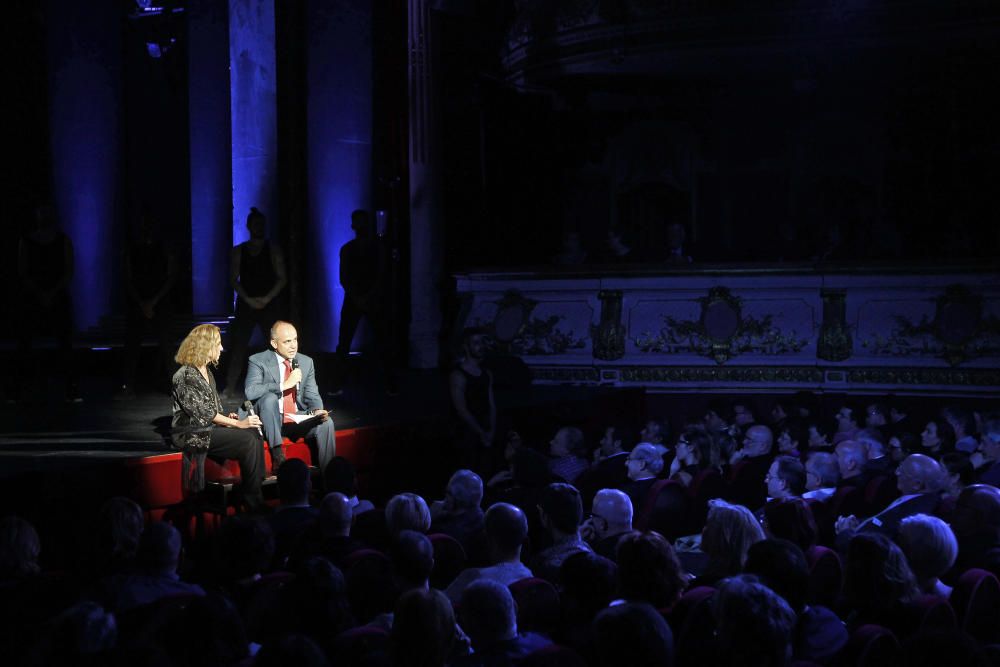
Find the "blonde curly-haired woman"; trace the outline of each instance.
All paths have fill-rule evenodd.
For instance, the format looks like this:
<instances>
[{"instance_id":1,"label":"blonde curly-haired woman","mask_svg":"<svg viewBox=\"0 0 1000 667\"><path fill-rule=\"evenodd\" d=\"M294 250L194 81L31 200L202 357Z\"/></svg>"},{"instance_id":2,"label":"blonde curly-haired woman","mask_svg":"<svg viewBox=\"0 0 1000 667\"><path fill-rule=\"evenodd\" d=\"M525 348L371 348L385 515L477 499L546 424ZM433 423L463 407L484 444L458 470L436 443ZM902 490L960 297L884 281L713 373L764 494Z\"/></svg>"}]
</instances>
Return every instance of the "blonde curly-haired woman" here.
<instances>
[{"instance_id":1,"label":"blonde curly-haired woman","mask_svg":"<svg viewBox=\"0 0 1000 667\"><path fill-rule=\"evenodd\" d=\"M197 492L204 488L204 459L209 454L215 457L237 460L240 468L244 500L249 510L258 511L265 509L261 488L264 466L263 440L259 433L260 419L255 415L240 420L235 413L223 414L214 377L208 366L216 366L223 348L219 328L211 324L203 324L194 328L181 344L174 359L181 366L172 379L173 413L173 444L184 452L184 482L186 491Z\"/></svg>"}]
</instances>

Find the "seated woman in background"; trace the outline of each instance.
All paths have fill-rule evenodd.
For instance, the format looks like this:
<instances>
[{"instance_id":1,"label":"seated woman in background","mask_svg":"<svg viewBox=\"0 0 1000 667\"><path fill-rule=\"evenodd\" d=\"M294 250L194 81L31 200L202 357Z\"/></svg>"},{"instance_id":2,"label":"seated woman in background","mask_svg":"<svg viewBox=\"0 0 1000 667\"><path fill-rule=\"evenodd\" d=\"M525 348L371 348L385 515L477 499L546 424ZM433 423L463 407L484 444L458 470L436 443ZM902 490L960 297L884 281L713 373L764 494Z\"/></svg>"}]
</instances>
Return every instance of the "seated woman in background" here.
<instances>
[{"instance_id":1,"label":"seated woman in background","mask_svg":"<svg viewBox=\"0 0 1000 667\"><path fill-rule=\"evenodd\" d=\"M261 420L255 415L240 420L235 413L223 414L214 376L208 368L209 364L217 366L223 348L219 328L211 324L203 324L194 328L182 342L174 359L181 366L172 379L173 412L172 429L174 445L184 452L183 483L187 492L196 492L204 489L204 460L209 453L214 457L237 460L240 468L244 501L250 511L261 511L266 508L261 489L264 466L263 439L260 433Z\"/></svg>"},{"instance_id":2,"label":"seated woman in background","mask_svg":"<svg viewBox=\"0 0 1000 667\"><path fill-rule=\"evenodd\" d=\"M676 446L676 453L670 469L670 478L680 483L686 487L690 486L693 479L703 470L719 467L719 452L717 444L705 429L699 426L688 426L679 437Z\"/></svg>"},{"instance_id":3,"label":"seated woman in background","mask_svg":"<svg viewBox=\"0 0 1000 667\"><path fill-rule=\"evenodd\" d=\"M713 586L722 579L742 573L749 548L756 543L766 538L763 530L753 513L745 507L716 499L709 501L708 517L702 534L701 550L707 557L706 565L700 575L690 586Z\"/></svg>"}]
</instances>

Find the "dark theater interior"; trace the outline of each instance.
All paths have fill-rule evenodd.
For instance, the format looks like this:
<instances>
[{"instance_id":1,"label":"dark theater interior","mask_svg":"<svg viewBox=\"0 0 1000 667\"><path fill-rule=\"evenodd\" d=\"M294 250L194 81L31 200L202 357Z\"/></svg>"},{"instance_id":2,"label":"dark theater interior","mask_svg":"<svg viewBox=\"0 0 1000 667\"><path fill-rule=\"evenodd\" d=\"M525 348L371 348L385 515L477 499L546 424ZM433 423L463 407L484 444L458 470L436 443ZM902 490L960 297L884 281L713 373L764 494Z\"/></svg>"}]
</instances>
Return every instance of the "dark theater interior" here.
<instances>
[{"instance_id":1,"label":"dark theater interior","mask_svg":"<svg viewBox=\"0 0 1000 667\"><path fill-rule=\"evenodd\" d=\"M4 5L5 190L0 258L0 568L0 665L320 667L1000 667L1000 1L977 0L14 0Z\"/></svg>"}]
</instances>

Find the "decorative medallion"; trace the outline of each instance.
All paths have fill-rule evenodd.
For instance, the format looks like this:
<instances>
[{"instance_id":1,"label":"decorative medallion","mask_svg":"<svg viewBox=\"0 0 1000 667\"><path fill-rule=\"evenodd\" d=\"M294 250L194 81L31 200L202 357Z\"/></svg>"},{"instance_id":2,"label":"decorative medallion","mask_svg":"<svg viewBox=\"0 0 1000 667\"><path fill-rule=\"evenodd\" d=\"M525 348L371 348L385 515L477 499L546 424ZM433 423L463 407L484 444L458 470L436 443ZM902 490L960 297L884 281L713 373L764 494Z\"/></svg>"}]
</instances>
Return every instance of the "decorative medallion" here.
<instances>
[{"instance_id":1,"label":"decorative medallion","mask_svg":"<svg viewBox=\"0 0 1000 667\"><path fill-rule=\"evenodd\" d=\"M553 315L543 319L531 316L538 302L527 298L517 290L510 290L496 303L497 309L492 322L476 322L483 327L496 347L508 353L521 356L542 356L563 354L570 350L585 348L585 339L576 337L573 331L563 331L558 326L563 316Z\"/></svg>"}]
</instances>

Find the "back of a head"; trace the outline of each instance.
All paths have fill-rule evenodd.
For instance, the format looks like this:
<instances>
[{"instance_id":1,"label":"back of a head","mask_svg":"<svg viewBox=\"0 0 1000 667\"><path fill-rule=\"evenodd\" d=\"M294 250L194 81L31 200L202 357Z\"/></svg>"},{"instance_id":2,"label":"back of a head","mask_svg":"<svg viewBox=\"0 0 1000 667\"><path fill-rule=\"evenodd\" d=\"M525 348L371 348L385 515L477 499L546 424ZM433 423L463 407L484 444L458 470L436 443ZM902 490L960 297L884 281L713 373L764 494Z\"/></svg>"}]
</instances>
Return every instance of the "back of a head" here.
<instances>
[{"instance_id":1,"label":"back of a head","mask_svg":"<svg viewBox=\"0 0 1000 667\"><path fill-rule=\"evenodd\" d=\"M787 540L774 538L761 541L750 547L744 570L748 574L757 576L769 587L784 599L796 613L801 613L805 605L809 582L809 565L801 547Z\"/></svg>"},{"instance_id":2,"label":"back of a head","mask_svg":"<svg viewBox=\"0 0 1000 667\"><path fill-rule=\"evenodd\" d=\"M459 606L462 627L470 637L474 649L480 649L496 642L512 639L517 635L516 609L513 597L508 587L494 580L482 579L472 582L462 593Z\"/></svg>"},{"instance_id":3,"label":"back of a head","mask_svg":"<svg viewBox=\"0 0 1000 667\"><path fill-rule=\"evenodd\" d=\"M144 525L144 516L141 507L130 498L118 496L109 499L103 504L98 514L97 537L102 558L108 558L119 563L127 561L135 555Z\"/></svg>"},{"instance_id":4,"label":"back of a head","mask_svg":"<svg viewBox=\"0 0 1000 667\"><path fill-rule=\"evenodd\" d=\"M179 531L167 522L152 522L143 532L139 542L137 557L138 564L145 571L151 574L164 575L169 575L175 572L179 563L181 548L181 537Z\"/></svg>"},{"instance_id":5,"label":"back of a head","mask_svg":"<svg viewBox=\"0 0 1000 667\"><path fill-rule=\"evenodd\" d=\"M663 459L659 450L653 445L646 443L642 443L633 448L629 458L636 460L641 461L644 466L644 473L648 476L654 476L659 474L663 468Z\"/></svg>"},{"instance_id":6,"label":"back of a head","mask_svg":"<svg viewBox=\"0 0 1000 667\"><path fill-rule=\"evenodd\" d=\"M915 576L920 580L940 577L952 567L958 555L958 543L950 526L939 518L925 514L917 514L901 519L896 540L903 552Z\"/></svg>"},{"instance_id":7,"label":"back of a head","mask_svg":"<svg viewBox=\"0 0 1000 667\"><path fill-rule=\"evenodd\" d=\"M722 581L712 605L717 629L717 645L722 663L736 666L779 667L786 664L797 616L787 602L769 588L750 576L737 576Z\"/></svg>"},{"instance_id":8,"label":"back of a head","mask_svg":"<svg viewBox=\"0 0 1000 667\"><path fill-rule=\"evenodd\" d=\"M243 516L235 516L226 519L221 526L217 538L216 549L216 561L217 571L222 580L237 581L264 572L273 560L275 545L273 532L267 523Z\"/></svg>"},{"instance_id":9,"label":"back of a head","mask_svg":"<svg viewBox=\"0 0 1000 667\"><path fill-rule=\"evenodd\" d=\"M582 501L579 493L576 488L569 484L563 483L551 483L542 492L539 503L540 508L544 512L553 528L563 534L575 534L578 530L582 517Z\"/></svg>"},{"instance_id":10,"label":"back of a head","mask_svg":"<svg viewBox=\"0 0 1000 667\"><path fill-rule=\"evenodd\" d=\"M995 532L1000 531L1000 489L991 485L981 484L977 484L964 488L960 494L955 509L970 513L969 522L976 530L987 532Z\"/></svg>"},{"instance_id":11,"label":"back of a head","mask_svg":"<svg viewBox=\"0 0 1000 667\"><path fill-rule=\"evenodd\" d=\"M599 613L592 624L592 642L594 665L627 665L631 667L670 667L674 662L674 643L672 631L661 615L650 604L630 602L606 608Z\"/></svg>"},{"instance_id":12,"label":"back of a head","mask_svg":"<svg viewBox=\"0 0 1000 667\"><path fill-rule=\"evenodd\" d=\"M356 479L355 470L353 464L348 460L340 456L334 456L326 466L323 473L325 488L330 492L337 491L349 498L357 496Z\"/></svg>"},{"instance_id":13,"label":"back of a head","mask_svg":"<svg viewBox=\"0 0 1000 667\"><path fill-rule=\"evenodd\" d=\"M39 572L38 559L40 552L40 541L36 529L27 521L15 516L8 516L0 519L0 580L16 579Z\"/></svg>"},{"instance_id":14,"label":"back of a head","mask_svg":"<svg viewBox=\"0 0 1000 667\"><path fill-rule=\"evenodd\" d=\"M810 454L806 462L805 468L807 472L807 482L808 480L808 472L812 472L816 477L818 481L818 488L830 488L835 487L839 484L840 478L840 471L836 456L827 452L815 452Z\"/></svg>"},{"instance_id":15,"label":"back of a head","mask_svg":"<svg viewBox=\"0 0 1000 667\"><path fill-rule=\"evenodd\" d=\"M413 530L426 533L431 525L431 515L426 502L421 496L407 492L394 495L387 504L385 510L386 525L391 535L395 535L404 530Z\"/></svg>"},{"instance_id":16,"label":"back of a head","mask_svg":"<svg viewBox=\"0 0 1000 667\"><path fill-rule=\"evenodd\" d=\"M310 473L308 465L300 459L294 458L288 458L279 467L277 473L277 479L279 494L282 504L300 504L308 502L311 485Z\"/></svg>"},{"instance_id":17,"label":"back of a head","mask_svg":"<svg viewBox=\"0 0 1000 667\"><path fill-rule=\"evenodd\" d=\"M609 528L618 528L619 532L631 529L633 517L633 508L631 500L628 495L617 489L601 489L595 494L592 506L593 515L599 514L609 524Z\"/></svg>"},{"instance_id":18,"label":"back of a head","mask_svg":"<svg viewBox=\"0 0 1000 667\"><path fill-rule=\"evenodd\" d=\"M244 622L233 602L225 595L211 591L207 595L193 599L180 615L170 620L163 636L180 638L184 641L171 641L166 644L168 653L176 665L222 665L235 664L249 656L249 646Z\"/></svg>"},{"instance_id":19,"label":"back of a head","mask_svg":"<svg viewBox=\"0 0 1000 667\"><path fill-rule=\"evenodd\" d=\"M618 568L615 562L592 552L578 552L569 556L560 567L559 580L562 585L561 601L572 606L577 613L584 613L589 618L608 605L616 597Z\"/></svg>"},{"instance_id":20,"label":"back of a head","mask_svg":"<svg viewBox=\"0 0 1000 667\"><path fill-rule=\"evenodd\" d=\"M751 545L766 538L755 516L746 507L735 505L717 499L709 501L709 509L702 539L702 549L708 556L715 574L735 574L741 571L746 558L746 554Z\"/></svg>"},{"instance_id":21,"label":"back of a head","mask_svg":"<svg viewBox=\"0 0 1000 667\"><path fill-rule=\"evenodd\" d=\"M801 498L784 498L771 501L764 506L764 518L767 528L767 532L776 538L791 541L803 550L808 549L816 544L818 537L818 528L812 510L807 502Z\"/></svg>"},{"instance_id":22,"label":"back of a head","mask_svg":"<svg viewBox=\"0 0 1000 667\"><path fill-rule=\"evenodd\" d=\"M908 456L899 466L899 473L905 471L910 479L915 483L919 484L919 493L937 493L945 488L947 479L945 471L935 459L922 454L916 453Z\"/></svg>"},{"instance_id":23,"label":"back of a head","mask_svg":"<svg viewBox=\"0 0 1000 667\"><path fill-rule=\"evenodd\" d=\"M528 524L527 517L521 509L508 503L496 503L487 510L484 521L486 534L499 556L504 557L511 557L524 542L528 533Z\"/></svg>"},{"instance_id":24,"label":"back of a head","mask_svg":"<svg viewBox=\"0 0 1000 667\"><path fill-rule=\"evenodd\" d=\"M318 522L322 533L326 536L348 536L353 518L353 509L348 498L341 492L331 492L326 495L320 505Z\"/></svg>"},{"instance_id":25,"label":"back of a head","mask_svg":"<svg viewBox=\"0 0 1000 667\"><path fill-rule=\"evenodd\" d=\"M918 593L916 580L903 553L897 545L884 535L872 532L860 532L849 541L844 571L844 595L848 602L858 608L890 608L913 599Z\"/></svg>"},{"instance_id":26,"label":"back of a head","mask_svg":"<svg viewBox=\"0 0 1000 667\"><path fill-rule=\"evenodd\" d=\"M663 536L653 531L631 531L619 540L616 553L618 568L619 593L625 600L647 602L658 608L668 607L674 604L682 593L687 582L679 561L673 548Z\"/></svg>"},{"instance_id":27,"label":"back of a head","mask_svg":"<svg viewBox=\"0 0 1000 667\"><path fill-rule=\"evenodd\" d=\"M434 565L434 555L433 546L430 540L425 534L410 530L403 530L396 536L390 551L390 555L395 575L401 586L405 589L426 585Z\"/></svg>"},{"instance_id":28,"label":"back of a head","mask_svg":"<svg viewBox=\"0 0 1000 667\"><path fill-rule=\"evenodd\" d=\"M479 506L483 497L483 481L474 471L463 469L455 472L450 479L447 486L447 494L451 499L456 509L471 509Z\"/></svg>"},{"instance_id":29,"label":"back of a head","mask_svg":"<svg viewBox=\"0 0 1000 667\"><path fill-rule=\"evenodd\" d=\"M399 667L442 667L446 664L455 636L455 621L452 604L444 594L434 589L414 589L402 595L396 604L390 642L390 647L394 666Z\"/></svg>"}]
</instances>

